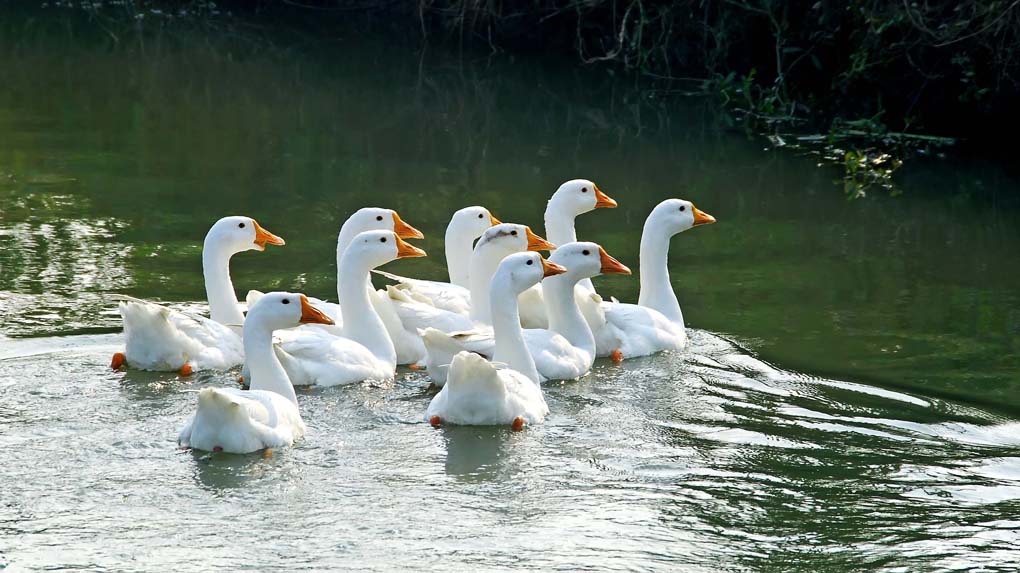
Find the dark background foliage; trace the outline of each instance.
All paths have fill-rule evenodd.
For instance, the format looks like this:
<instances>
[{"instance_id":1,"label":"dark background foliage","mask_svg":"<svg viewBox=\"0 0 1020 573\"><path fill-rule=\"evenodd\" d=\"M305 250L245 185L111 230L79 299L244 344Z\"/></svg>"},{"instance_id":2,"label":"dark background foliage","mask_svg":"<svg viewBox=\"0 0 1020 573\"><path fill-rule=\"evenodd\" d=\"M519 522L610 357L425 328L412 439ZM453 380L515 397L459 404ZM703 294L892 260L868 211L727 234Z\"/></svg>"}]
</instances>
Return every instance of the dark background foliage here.
<instances>
[{"instance_id":1,"label":"dark background foliage","mask_svg":"<svg viewBox=\"0 0 1020 573\"><path fill-rule=\"evenodd\" d=\"M767 121L804 120L827 126L834 121L868 119L887 129L969 137L1000 131L1017 119L1012 104L1018 93L1018 49L1020 45L1020 0L967 1L933 0L868 0L851 2L840 0L539 0L517 1L481 0L395 0L374 3L361 0L264 0L260 3L227 2L236 11L311 12L318 24L358 18L402 30L406 36L498 53L559 55L592 65L614 65L675 86L676 92L714 93L746 112Z\"/></svg>"}]
</instances>

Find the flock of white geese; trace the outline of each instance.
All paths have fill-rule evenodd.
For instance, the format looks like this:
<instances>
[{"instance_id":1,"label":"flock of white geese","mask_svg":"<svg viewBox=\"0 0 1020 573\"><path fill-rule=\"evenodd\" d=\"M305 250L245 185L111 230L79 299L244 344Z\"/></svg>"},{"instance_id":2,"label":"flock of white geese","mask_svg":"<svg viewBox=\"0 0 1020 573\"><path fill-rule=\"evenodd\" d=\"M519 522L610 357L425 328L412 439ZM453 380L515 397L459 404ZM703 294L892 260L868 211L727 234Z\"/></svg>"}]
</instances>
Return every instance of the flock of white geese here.
<instances>
[{"instance_id":1,"label":"flock of white geese","mask_svg":"<svg viewBox=\"0 0 1020 573\"><path fill-rule=\"evenodd\" d=\"M249 217L231 216L218 220L205 236L202 259L210 319L130 297L118 296L127 347L114 355L112 367L177 372L186 376L197 370L225 370L239 366L250 389L206 387L198 392L197 410L178 435L179 445L205 451L243 453L290 445L305 433L294 385L329 386L394 378L397 364L425 370L438 390L424 416L430 424L509 425L515 430L542 422L549 411L540 384L547 380L573 380L587 373L597 357L610 357L615 361L686 347L687 341L682 312L670 282L666 256L672 235L716 220L683 199L668 199L656 205L645 221L640 242L640 293L637 305L602 299L590 279L600 274L630 274L630 270L595 243L577 241L574 218L595 209L618 206L590 180L578 179L562 184L548 202L544 218L548 242L523 225L499 222L484 206L467 207L454 213L444 235L449 282L418 280L375 270L394 259L426 256L424 251L404 241L424 236L389 209L363 208L344 222L337 241L337 304L289 292L248 292L245 305L238 302L228 270L233 254L285 243ZM373 272L393 280L384 290L375 290L370 279ZM541 250L552 251L547 260L537 252Z\"/></svg>"}]
</instances>

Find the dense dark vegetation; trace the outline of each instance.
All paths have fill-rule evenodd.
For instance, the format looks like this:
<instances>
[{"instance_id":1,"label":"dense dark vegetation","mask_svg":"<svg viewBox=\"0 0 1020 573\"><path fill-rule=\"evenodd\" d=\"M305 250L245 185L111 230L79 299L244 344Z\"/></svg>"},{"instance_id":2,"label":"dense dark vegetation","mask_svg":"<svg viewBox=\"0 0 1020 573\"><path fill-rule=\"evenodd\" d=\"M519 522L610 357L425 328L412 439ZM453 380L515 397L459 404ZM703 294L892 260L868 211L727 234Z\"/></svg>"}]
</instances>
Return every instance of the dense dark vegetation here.
<instances>
[{"instance_id":1,"label":"dense dark vegetation","mask_svg":"<svg viewBox=\"0 0 1020 573\"><path fill-rule=\"evenodd\" d=\"M585 63L613 63L658 79L675 81L681 90L715 92L756 117L767 121L800 119L826 122L869 120L868 129L884 126L897 131L924 131L950 135L975 135L983 128L1002 125L1003 116L1013 117L1020 76L1020 5L1019 1L887 0L670 0L533 0L529 2L501 2L490 0L422 0L418 7L423 29L501 50L570 52Z\"/></svg>"},{"instance_id":2,"label":"dense dark vegetation","mask_svg":"<svg viewBox=\"0 0 1020 573\"><path fill-rule=\"evenodd\" d=\"M789 122L899 136L926 133L974 138L1012 123L1017 114L1012 104L1020 90L1020 0L860 0L525 0L391 0L385 3L362 0L263 0L261 4L235 3L239 9L271 11L282 7L312 11L320 21L364 15L399 25L428 41L459 44L472 49L499 52L565 55L589 65L615 66L669 84L672 92L715 94L750 118L763 123Z\"/></svg>"},{"instance_id":3,"label":"dense dark vegetation","mask_svg":"<svg viewBox=\"0 0 1020 573\"><path fill-rule=\"evenodd\" d=\"M815 0L237 0L174 2L159 0L59 0L35 5L77 7L152 19L154 10L164 18L221 18L243 13L259 15L263 24L283 22L314 26L320 34L354 25L385 27L397 40L459 47L476 53L551 55L613 70L624 69L657 84L657 93L715 95L744 118L762 125L802 125L802 131L848 132L903 140L922 133L976 139L1014 125L1018 114L1012 104L1020 93L1020 0Z\"/></svg>"}]
</instances>

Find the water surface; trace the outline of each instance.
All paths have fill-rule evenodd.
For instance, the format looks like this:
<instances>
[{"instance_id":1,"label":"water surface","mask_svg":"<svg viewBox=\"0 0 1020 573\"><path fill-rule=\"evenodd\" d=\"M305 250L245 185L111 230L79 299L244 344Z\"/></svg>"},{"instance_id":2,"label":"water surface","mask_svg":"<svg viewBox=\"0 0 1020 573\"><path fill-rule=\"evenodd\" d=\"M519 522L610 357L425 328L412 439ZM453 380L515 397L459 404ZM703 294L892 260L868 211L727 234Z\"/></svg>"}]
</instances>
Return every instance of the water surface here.
<instances>
[{"instance_id":1,"label":"water surface","mask_svg":"<svg viewBox=\"0 0 1020 573\"><path fill-rule=\"evenodd\" d=\"M837 169L724 126L708 104L638 92L627 82L555 62L474 59L431 49L423 55L354 36L307 45L260 45L210 32L156 33L112 41L87 26L62 27L59 19L10 20L0 38L0 447L5 452L0 493L0 564L19 569L193 570L247 568L659 569L714 570L1015 570L1020 564L1020 378L1020 276L1014 270L1020 239L1016 172L974 160L923 158L908 163L897 176L902 195L846 200ZM442 278L442 233L451 211L470 204L485 204L501 219L541 227L544 202L560 181L590 177L621 206L579 218L578 231L636 269L640 225L652 206L668 196L688 198L720 221L674 238L670 259L673 282L693 332L691 352L602 364L581 381L546 386L551 414L546 424L515 435L505 429L431 428L421 420L430 396L424 374L401 370L396 381L300 393L299 401L310 432L299 445L264 456L204 455L176 449L175 434L195 405L195 389L232 384L235 373L166 374L108 371L109 355L123 345L111 293L117 292L202 309L200 242L210 223L224 214L247 214L287 240L287 247L236 256L232 271L237 288L286 289L333 297L335 234L346 215L365 204L391 207L425 233L430 258L392 263L388 271ZM633 301L636 278L597 279L600 292Z\"/></svg>"}]
</instances>

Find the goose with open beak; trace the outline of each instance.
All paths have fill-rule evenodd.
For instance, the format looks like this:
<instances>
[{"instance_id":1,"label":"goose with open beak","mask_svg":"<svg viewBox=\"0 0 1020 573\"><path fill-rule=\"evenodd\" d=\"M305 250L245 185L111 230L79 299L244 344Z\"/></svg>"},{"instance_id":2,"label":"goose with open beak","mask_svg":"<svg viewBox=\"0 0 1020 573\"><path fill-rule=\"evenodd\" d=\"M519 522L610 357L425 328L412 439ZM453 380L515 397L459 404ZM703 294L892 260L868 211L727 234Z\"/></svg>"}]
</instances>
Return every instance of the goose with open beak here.
<instances>
[{"instance_id":1,"label":"goose with open beak","mask_svg":"<svg viewBox=\"0 0 1020 573\"><path fill-rule=\"evenodd\" d=\"M264 228L251 217L231 216L218 220L210 229L205 238L202 251L203 272L211 319L174 310L162 305L122 295L111 295L118 302L118 309L123 319L126 350L114 354L111 367L119 369L125 366L151 371L175 371L184 377L198 370L226 370L243 362L243 348L240 334L245 318L238 303L229 272L229 264L233 255L249 250L264 251L267 245L285 245L285 240Z\"/></svg>"}]
</instances>

